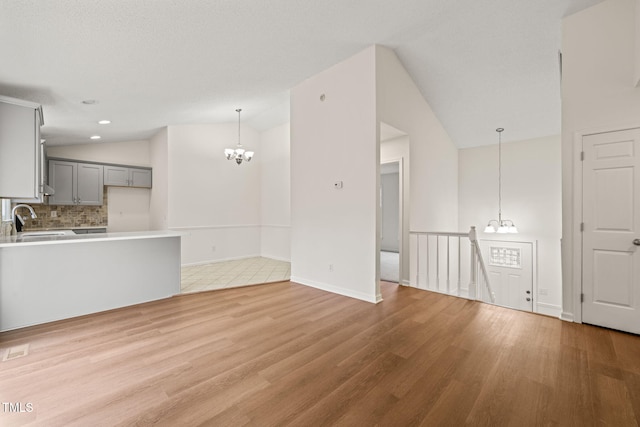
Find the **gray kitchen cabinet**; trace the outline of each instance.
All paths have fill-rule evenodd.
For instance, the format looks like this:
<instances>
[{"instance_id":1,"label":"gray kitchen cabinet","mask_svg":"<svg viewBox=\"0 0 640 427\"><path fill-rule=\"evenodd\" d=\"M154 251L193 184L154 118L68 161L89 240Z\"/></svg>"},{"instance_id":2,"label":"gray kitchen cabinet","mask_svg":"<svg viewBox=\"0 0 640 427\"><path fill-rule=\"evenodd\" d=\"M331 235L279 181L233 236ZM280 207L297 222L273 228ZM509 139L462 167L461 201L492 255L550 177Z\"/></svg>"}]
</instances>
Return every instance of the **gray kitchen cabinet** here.
<instances>
[{"instance_id":1,"label":"gray kitchen cabinet","mask_svg":"<svg viewBox=\"0 0 640 427\"><path fill-rule=\"evenodd\" d=\"M103 165L88 163L81 163L59 160L49 160L49 184L55 191L54 195L50 196L49 201L49 205L75 205L98 206L103 204L103 195L104 191L103 184Z\"/></svg>"},{"instance_id":2,"label":"gray kitchen cabinet","mask_svg":"<svg viewBox=\"0 0 640 427\"><path fill-rule=\"evenodd\" d=\"M114 165L104 165L104 185L113 186L138 187L143 188L151 188L152 184L151 169L145 168L137 168Z\"/></svg>"},{"instance_id":3,"label":"gray kitchen cabinet","mask_svg":"<svg viewBox=\"0 0 640 427\"><path fill-rule=\"evenodd\" d=\"M37 104L12 98L0 96L0 198L24 199L32 203L42 203L45 190L44 186L43 165L44 143L40 138L40 128L43 124L42 107Z\"/></svg>"},{"instance_id":4,"label":"gray kitchen cabinet","mask_svg":"<svg viewBox=\"0 0 640 427\"><path fill-rule=\"evenodd\" d=\"M130 186L135 187L148 188L152 188L152 173L150 169L130 168L129 172L130 180Z\"/></svg>"},{"instance_id":5,"label":"gray kitchen cabinet","mask_svg":"<svg viewBox=\"0 0 640 427\"><path fill-rule=\"evenodd\" d=\"M104 185L111 186L128 186L129 174L129 168L122 166L108 165L104 165Z\"/></svg>"}]
</instances>

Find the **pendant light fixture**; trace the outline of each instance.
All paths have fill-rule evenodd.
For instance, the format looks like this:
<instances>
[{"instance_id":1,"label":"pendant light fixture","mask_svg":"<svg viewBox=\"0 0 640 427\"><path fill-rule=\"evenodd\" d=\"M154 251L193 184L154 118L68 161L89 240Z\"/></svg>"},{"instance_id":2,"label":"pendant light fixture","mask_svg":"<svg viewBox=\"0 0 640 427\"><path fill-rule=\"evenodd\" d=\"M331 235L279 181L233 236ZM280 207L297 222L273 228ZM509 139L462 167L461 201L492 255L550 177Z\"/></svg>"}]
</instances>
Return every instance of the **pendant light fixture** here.
<instances>
[{"instance_id":1,"label":"pendant light fixture","mask_svg":"<svg viewBox=\"0 0 640 427\"><path fill-rule=\"evenodd\" d=\"M240 142L240 117L241 109L234 110L238 113L238 141L237 145L235 149L228 148L224 150L225 155L227 160L235 160L238 165L240 165L244 159L248 162L253 158L254 152L252 151L245 151Z\"/></svg>"},{"instance_id":2,"label":"pendant light fixture","mask_svg":"<svg viewBox=\"0 0 640 427\"><path fill-rule=\"evenodd\" d=\"M484 230L485 233L519 233L513 221L506 219L502 219L501 204L501 195L502 191L501 178L501 133L505 130L502 128L497 128L499 140L498 149L499 154L498 171L498 220L493 219L489 221Z\"/></svg>"}]
</instances>

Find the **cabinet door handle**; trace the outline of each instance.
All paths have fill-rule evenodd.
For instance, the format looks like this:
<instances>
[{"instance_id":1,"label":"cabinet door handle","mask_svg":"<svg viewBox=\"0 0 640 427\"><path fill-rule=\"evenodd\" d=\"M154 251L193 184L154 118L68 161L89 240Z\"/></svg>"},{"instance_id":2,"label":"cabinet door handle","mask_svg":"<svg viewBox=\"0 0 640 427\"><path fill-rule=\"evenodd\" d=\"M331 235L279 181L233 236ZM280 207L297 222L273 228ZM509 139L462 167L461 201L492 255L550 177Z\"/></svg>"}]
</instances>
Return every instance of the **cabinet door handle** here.
<instances>
[{"instance_id":1,"label":"cabinet door handle","mask_svg":"<svg viewBox=\"0 0 640 427\"><path fill-rule=\"evenodd\" d=\"M77 203L80 204L81 202L81 200L78 196Z\"/></svg>"}]
</instances>

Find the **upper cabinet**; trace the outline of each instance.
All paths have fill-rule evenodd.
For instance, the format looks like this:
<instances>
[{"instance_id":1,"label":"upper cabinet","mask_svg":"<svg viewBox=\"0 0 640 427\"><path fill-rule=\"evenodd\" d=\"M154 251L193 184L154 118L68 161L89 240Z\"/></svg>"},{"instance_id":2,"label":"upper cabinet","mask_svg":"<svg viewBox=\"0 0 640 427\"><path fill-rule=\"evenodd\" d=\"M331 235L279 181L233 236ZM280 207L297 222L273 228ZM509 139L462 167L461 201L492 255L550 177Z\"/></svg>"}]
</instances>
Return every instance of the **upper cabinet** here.
<instances>
[{"instance_id":1,"label":"upper cabinet","mask_svg":"<svg viewBox=\"0 0 640 427\"><path fill-rule=\"evenodd\" d=\"M130 183L129 185L133 187L150 188L152 187L152 178L151 169L132 168L129 170L130 176Z\"/></svg>"},{"instance_id":2,"label":"upper cabinet","mask_svg":"<svg viewBox=\"0 0 640 427\"><path fill-rule=\"evenodd\" d=\"M44 153L43 142L40 137L40 128L43 124L42 108L38 104L6 97L0 97L0 198L26 199L31 202L41 202L45 191L44 182Z\"/></svg>"},{"instance_id":3,"label":"upper cabinet","mask_svg":"<svg viewBox=\"0 0 640 427\"><path fill-rule=\"evenodd\" d=\"M146 168L78 161L68 159L50 158L49 163L49 185L56 192L49 197L49 205L86 205L90 206L103 204L104 186L117 186L147 188L151 188L152 180L152 172L151 168Z\"/></svg>"},{"instance_id":4,"label":"upper cabinet","mask_svg":"<svg viewBox=\"0 0 640 427\"><path fill-rule=\"evenodd\" d=\"M104 185L111 186L118 186L133 187L148 188L152 188L152 182L151 169L145 168L137 168L113 165L104 165Z\"/></svg>"},{"instance_id":5,"label":"upper cabinet","mask_svg":"<svg viewBox=\"0 0 640 427\"><path fill-rule=\"evenodd\" d=\"M98 164L73 162L61 160L49 160L49 185L55 189L55 194L49 197L49 205L75 205L98 206L103 204L104 184L103 179L104 169L103 165Z\"/></svg>"}]
</instances>

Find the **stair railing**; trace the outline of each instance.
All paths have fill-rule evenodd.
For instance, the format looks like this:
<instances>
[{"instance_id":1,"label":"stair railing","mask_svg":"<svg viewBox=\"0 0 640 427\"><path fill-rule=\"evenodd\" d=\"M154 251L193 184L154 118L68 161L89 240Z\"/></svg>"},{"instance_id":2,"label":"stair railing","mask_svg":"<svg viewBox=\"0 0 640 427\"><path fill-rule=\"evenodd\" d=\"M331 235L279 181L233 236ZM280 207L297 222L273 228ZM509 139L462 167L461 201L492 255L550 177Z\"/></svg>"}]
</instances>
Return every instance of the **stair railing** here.
<instances>
[{"instance_id":1,"label":"stair railing","mask_svg":"<svg viewBox=\"0 0 640 427\"><path fill-rule=\"evenodd\" d=\"M454 232L433 232L411 231L410 235L415 249L411 251L416 254L412 261L412 271L416 275L412 275L411 286L419 288L474 300L481 299L479 294L481 289L486 291L491 302L495 302L495 296L492 289L477 238L476 229L473 225L468 233ZM463 262L467 252L470 263ZM463 247L468 247L468 251L463 250ZM466 264L468 268L462 268Z\"/></svg>"}]
</instances>

